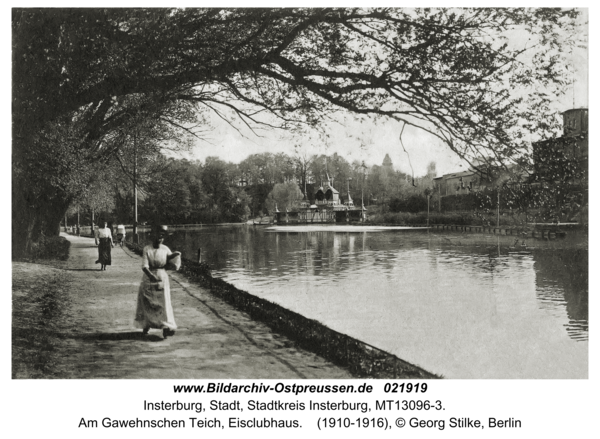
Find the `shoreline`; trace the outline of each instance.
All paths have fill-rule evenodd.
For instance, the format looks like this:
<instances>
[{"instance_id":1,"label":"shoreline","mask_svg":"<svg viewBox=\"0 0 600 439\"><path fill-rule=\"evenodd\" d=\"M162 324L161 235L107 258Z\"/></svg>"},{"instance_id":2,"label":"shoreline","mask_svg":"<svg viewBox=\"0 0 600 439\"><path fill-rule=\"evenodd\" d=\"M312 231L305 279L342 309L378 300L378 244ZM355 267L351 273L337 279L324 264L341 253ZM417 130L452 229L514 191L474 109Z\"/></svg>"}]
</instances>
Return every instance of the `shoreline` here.
<instances>
[{"instance_id":1,"label":"shoreline","mask_svg":"<svg viewBox=\"0 0 600 439\"><path fill-rule=\"evenodd\" d=\"M266 324L272 329L296 342L299 346L349 370L355 378L400 379L429 379L442 378L381 349L329 328L316 320L309 319L277 304L258 297L240 289L229 283L211 276L209 265L200 263L182 257L182 266L179 272L208 289L209 293L219 298L235 308L248 314L252 319ZM139 255L143 249L143 245L128 243L124 244Z\"/></svg>"}]
</instances>

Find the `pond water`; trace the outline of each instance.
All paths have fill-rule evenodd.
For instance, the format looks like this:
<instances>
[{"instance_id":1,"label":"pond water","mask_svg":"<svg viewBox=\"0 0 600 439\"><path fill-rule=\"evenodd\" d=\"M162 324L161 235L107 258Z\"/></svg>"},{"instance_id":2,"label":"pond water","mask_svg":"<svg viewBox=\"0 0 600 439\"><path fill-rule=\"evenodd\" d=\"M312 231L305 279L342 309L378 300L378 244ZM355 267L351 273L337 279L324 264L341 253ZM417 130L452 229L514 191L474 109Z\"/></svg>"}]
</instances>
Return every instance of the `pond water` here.
<instances>
[{"instance_id":1,"label":"pond water","mask_svg":"<svg viewBox=\"0 0 600 439\"><path fill-rule=\"evenodd\" d=\"M411 363L448 378L588 378L588 260L586 235L571 233L564 240L548 241L479 234L445 232L403 228L390 229L323 225L271 228L244 226L219 226L174 230L165 242L171 249L182 251L185 257L194 259L201 247L203 260L213 267L213 276L222 278L239 288L321 322L327 326L385 350Z\"/></svg>"}]
</instances>

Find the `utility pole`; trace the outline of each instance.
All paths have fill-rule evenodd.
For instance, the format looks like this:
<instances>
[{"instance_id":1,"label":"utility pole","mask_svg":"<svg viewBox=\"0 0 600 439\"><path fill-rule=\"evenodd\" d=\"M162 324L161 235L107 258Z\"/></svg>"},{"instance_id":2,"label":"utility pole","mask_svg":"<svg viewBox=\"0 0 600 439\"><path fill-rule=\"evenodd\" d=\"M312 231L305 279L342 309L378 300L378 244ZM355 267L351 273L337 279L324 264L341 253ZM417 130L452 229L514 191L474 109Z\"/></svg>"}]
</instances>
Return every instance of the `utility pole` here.
<instances>
[{"instance_id":1,"label":"utility pole","mask_svg":"<svg viewBox=\"0 0 600 439\"><path fill-rule=\"evenodd\" d=\"M430 206L430 198L433 191L430 187L426 188L424 192L427 198L427 206L428 204L427 213L427 227L429 227Z\"/></svg>"},{"instance_id":2,"label":"utility pole","mask_svg":"<svg viewBox=\"0 0 600 439\"><path fill-rule=\"evenodd\" d=\"M427 198L428 209L427 212L427 227L429 227L429 223L430 207L430 196L428 193Z\"/></svg>"},{"instance_id":3,"label":"utility pole","mask_svg":"<svg viewBox=\"0 0 600 439\"><path fill-rule=\"evenodd\" d=\"M361 208L364 207L364 187L366 180L366 169L367 168L363 168L363 182L361 186ZM364 163L363 162L363 167L364 167ZM361 214L362 216L362 213Z\"/></svg>"},{"instance_id":4,"label":"utility pole","mask_svg":"<svg viewBox=\"0 0 600 439\"><path fill-rule=\"evenodd\" d=\"M499 220L500 202L500 186L498 186L497 193L497 226L499 229Z\"/></svg>"},{"instance_id":5,"label":"utility pole","mask_svg":"<svg viewBox=\"0 0 600 439\"><path fill-rule=\"evenodd\" d=\"M133 242L136 243L138 242L137 234L138 216L137 190L137 152L136 137L134 133L134 162L133 175L134 197L134 211L133 234Z\"/></svg>"}]
</instances>

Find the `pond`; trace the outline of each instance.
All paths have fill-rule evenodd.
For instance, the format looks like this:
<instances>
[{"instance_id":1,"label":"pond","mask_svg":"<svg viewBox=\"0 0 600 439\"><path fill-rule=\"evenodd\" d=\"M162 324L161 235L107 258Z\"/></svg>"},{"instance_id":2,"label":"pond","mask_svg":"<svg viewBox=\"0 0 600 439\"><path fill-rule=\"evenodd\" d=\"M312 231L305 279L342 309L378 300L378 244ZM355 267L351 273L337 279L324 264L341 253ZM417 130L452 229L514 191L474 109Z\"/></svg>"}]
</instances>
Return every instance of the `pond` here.
<instances>
[{"instance_id":1,"label":"pond","mask_svg":"<svg viewBox=\"0 0 600 439\"><path fill-rule=\"evenodd\" d=\"M526 239L477 233L454 233L405 228L374 228L339 226L293 226L273 228L244 226L219 226L174 230L165 242L172 250L180 250L188 258L195 259L200 247L203 260L213 268L213 275L255 295L274 302L334 329L392 353L402 359L448 378L588 378L588 271L587 234L572 232L563 239L553 241Z\"/></svg>"}]
</instances>

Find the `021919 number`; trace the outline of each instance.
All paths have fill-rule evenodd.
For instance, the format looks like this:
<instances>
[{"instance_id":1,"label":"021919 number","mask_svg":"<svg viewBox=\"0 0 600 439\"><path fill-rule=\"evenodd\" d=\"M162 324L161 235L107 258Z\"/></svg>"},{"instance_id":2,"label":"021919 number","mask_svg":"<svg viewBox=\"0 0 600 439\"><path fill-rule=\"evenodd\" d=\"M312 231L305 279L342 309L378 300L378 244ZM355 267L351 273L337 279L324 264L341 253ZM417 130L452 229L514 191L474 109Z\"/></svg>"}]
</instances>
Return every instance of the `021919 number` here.
<instances>
[{"instance_id":1,"label":"021919 number","mask_svg":"<svg viewBox=\"0 0 600 439\"><path fill-rule=\"evenodd\" d=\"M427 390L427 383L386 383L384 386L384 392L387 393L425 393Z\"/></svg>"}]
</instances>

